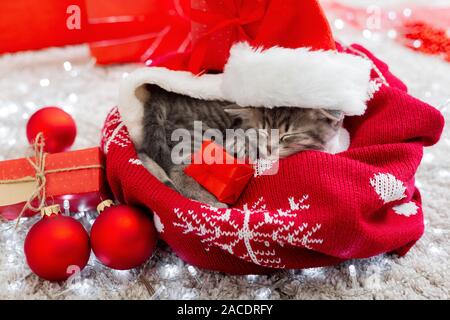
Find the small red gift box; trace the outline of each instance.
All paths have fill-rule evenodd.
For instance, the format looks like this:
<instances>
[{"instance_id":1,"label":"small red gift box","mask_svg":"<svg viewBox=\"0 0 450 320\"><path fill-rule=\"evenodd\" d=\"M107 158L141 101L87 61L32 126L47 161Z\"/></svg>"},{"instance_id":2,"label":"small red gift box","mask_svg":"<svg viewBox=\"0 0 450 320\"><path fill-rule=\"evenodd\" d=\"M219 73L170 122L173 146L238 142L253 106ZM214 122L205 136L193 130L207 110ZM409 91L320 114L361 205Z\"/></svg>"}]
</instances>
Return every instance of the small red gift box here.
<instances>
[{"instance_id":1,"label":"small red gift box","mask_svg":"<svg viewBox=\"0 0 450 320\"><path fill-rule=\"evenodd\" d=\"M253 166L237 159L228 154L223 148L211 141L205 141L202 146L200 151L192 156L193 163L185 168L185 173L193 178L208 191L214 195L221 202L228 204L232 204L236 203L238 199L253 176L254 172Z\"/></svg>"},{"instance_id":2,"label":"small red gift box","mask_svg":"<svg viewBox=\"0 0 450 320\"><path fill-rule=\"evenodd\" d=\"M104 172L104 155L98 147L83 150L45 155L45 163L42 172L33 167L32 163L37 164L36 158L11 160L0 162L0 216L9 220L16 219L29 200L32 207L37 207L39 202L38 198L31 195L36 194L44 195L46 204L59 204L62 208L64 200L69 200L71 212L94 209L102 200L109 198L109 193ZM31 216L37 213L27 209L22 216ZM43 190L38 192L41 185Z\"/></svg>"}]
</instances>

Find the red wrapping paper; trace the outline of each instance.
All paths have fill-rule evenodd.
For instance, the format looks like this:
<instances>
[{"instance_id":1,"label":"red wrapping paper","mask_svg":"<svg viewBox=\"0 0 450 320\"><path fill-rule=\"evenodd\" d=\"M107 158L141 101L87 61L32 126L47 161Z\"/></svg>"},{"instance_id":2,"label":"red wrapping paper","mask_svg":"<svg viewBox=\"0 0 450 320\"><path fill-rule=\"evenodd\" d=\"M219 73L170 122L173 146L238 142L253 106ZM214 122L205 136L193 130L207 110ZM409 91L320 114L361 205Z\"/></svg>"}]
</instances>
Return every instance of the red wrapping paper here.
<instances>
[{"instance_id":1,"label":"red wrapping paper","mask_svg":"<svg viewBox=\"0 0 450 320\"><path fill-rule=\"evenodd\" d=\"M97 34L97 40L90 39L91 54L96 58L98 64L122 63L127 62L144 62L151 64L154 59L162 59L162 57L176 53L184 53L190 43L190 23L188 17L189 0L134 0L130 1L114 0L86 0L88 12L88 21L91 28L91 34ZM114 31L110 32L112 27Z\"/></svg>"},{"instance_id":2,"label":"red wrapping paper","mask_svg":"<svg viewBox=\"0 0 450 320\"><path fill-rule=\"evenodd\" d=\"M192 55L189 60L189 68L191 72L196 73L206 70L214 70L218 71L222 70L224 63L228 58L230 49L233 43L243 41L251 42L255 36L265 14L266 7L268 2L267 0L251 0L245 1L223 0L191 0L191 7L192 33ZM217 43L221 43L222 50L217 51Z\"/></svg>"},{"instance_id":3,"label":"red wrapping paper","mask_svg":"<svg viewBox=\"0 0 450 320\"><path fill-rule=\"evenodd\" d=\"M322 20L322 11L317 1L311 1L285 0L281 1L267 0L248 0L244 1L228 0L192 0L191 4L192 36L192 46L188 64L188 68L192 73L197 74L202 72L215 71L221 72L228 59L229 50L234 43L247 42L257 48L270 48L274 46L279 46L285 48L291 48L308 47L314 50L335 50L334 41L327 21ZM314 30L314 32L303 32L302 36L298 36L299 30ZM284 17L284 23L280 23L280 17ZM302 13L309 12L307 17ZM216 43L220 43L219 50ZM289 15L284 14L289 10Z\"/></svg>"},{"instance_id":4,"label":"red wrapping paper","mask_svg":"<svg viewBox=\"0 0 450 320\"><path fill-rule=\"evenodd\" d=\"M85 0L14 0L12 1L0 1L0 53L11 52L15 52L25 50L34 50L54 46L58 46L81 43L86 41L87 23ZM80 18L81 22L80 29L69 30L67 27L67 18L71 15L67 13L67 8L72 5L79 6L81 14Z\"/></svg>"},{"instance_id":5,"label":"red wrapping paper","mask_svg":"<svg viewBox=\"0 0 450 320\"><path fill-rule=\"evenodd\" d=\"M193 156L193 163L185 169L185 173L195 179L202 186L216 197L219 201L228 204L235 204L255 173L252 165L246 163L242 163L230 155L221 147L215 144L211 141L205 141L202 146L201 150Z\"/></svg>"},{"instance_id":6,"label":"red wrapping paper","mask_svg":"<svg viewBox=\"0 0 450 320\"><path fill-rule=\"evenodd\" d=\"M0 53L40 49L53 46L61 46L73 44L89 43L92 53L98 64L122 63L127 62L144 62L151 63L155 59L160 60L169 55L184 53L190 46L190 23L188 16L190 0L131 0L127 1L117 0L15 0L15 1L0 1ZM72 6L76 6L80 14L80 28L71 30L66 25L73 12L67 9Z\"/></svg>"},{"instance_id":7,"label":"red wrapping paper","mask_svg":"<svg viewBox=\"0 0 450 320\"><path fill-rule=\"evenodd\" d=\"M52 154L46 156L45 172L54 171L45 174L46 180L45 188L47 204L58 204L62 206L65 199L70 201L71 211L75 211L95 209L101 201L110 197L109 190L106 182L104 170L104 156L98 147L89 149ZM35 179L36 172L27 159L17 159L0 162L0 217L10 220L16 219L24 206L37 186ZM33 216L35 212L28 210L24 213L24 217ZM34 200L32 204L36 205L38 201ZM53 172L58 170L62 172Z\"/></svg>"}]
</instances>

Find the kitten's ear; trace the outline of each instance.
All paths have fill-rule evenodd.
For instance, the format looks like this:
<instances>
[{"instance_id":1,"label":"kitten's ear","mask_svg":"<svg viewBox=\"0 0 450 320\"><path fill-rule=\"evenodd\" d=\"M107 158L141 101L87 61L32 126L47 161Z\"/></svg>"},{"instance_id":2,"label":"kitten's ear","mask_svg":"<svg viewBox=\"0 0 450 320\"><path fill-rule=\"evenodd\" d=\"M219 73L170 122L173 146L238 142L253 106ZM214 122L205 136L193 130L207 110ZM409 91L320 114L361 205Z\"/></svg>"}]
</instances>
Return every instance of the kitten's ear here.
<instances>
[{"instance_id":1,"label":"kitten's ear","mask_svg":"<svg viewBox=\"0 0 450 320\"><path fill-rule=\"evenodd\" d=\"M322 114L331 120L339 122L339 121L343 120L344 116L344 115L343 111L339 110L331 110L319 109Z\"/></svg>"},{"instance_id":2,"label":"kitten's ear","mask_svg":"<svg viewBox=\"0 0 450 320\"><path fill-rule=\"evenodd\" d=\"M224 111L234 118L239 118L245 120L247 120L253 117L254 111L254 109L252 108L246 108L237 106L235 107L230 107L225 109Z\"/></svg>"}]
</instances>

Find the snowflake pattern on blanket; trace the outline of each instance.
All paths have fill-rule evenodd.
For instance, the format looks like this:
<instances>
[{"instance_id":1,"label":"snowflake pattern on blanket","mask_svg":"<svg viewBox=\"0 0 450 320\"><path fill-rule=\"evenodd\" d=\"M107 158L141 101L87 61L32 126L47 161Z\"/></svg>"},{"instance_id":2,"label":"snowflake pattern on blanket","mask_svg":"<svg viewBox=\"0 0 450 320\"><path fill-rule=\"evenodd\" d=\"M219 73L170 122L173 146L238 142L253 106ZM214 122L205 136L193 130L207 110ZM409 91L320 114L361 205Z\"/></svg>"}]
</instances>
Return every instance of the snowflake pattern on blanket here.
<instances>
[{"instance_id":1,"label":"snowflake pattern on blanket","mask_svg":"<svg viewBox=\"0 0 450 320\"><path fill-rule=\"evenodd\" d=\"M285 268L283 262L273 247L273 243L282 246L289 245L313 250L315 246L322 244L324 240L316 236L322 226L319 222L311 225L298 219L302 213L310 209L308 202L309 196L305 195L298 199L292 196L288 198L289 209L278 208L275 212L267 210L264 197L252 204L245 204L242 208L220 209L205 205L201 206L202 211L173 209L178 219L173 225L182 229L185 234L193 233L201 238L201 242L209 246L214 245L240 258L264 267L277 268Z\"/></svg>"}]
</instances>

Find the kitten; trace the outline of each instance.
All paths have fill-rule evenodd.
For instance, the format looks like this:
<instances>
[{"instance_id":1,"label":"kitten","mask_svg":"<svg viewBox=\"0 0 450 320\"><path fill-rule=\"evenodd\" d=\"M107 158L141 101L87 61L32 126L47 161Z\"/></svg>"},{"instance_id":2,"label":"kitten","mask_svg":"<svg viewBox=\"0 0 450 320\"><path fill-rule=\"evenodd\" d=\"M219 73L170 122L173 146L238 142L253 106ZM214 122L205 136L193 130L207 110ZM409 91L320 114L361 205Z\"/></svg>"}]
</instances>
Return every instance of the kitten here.
<instances>
[{"instance_id":1,"label":"kitten","mask_svg":"<svg viewBox=\"0 0 450 320\"><path fill-rule=\"evenodd\" d=\"M326 151L327 145L337 134L343 123L343 113L339 111L319 109L312 109L285 107L280 107L271 109L265 108L245 108L238 107L225 110L230 114L241 121L241 128L246 129L252 128L262 130L267 136L267 145L264 150L259 150L259 157L272 156L276 158L283 159L302 151L309 150ZM271 129L278 129L277 137L271 137ZM271 154L266 154L268 150ZM257 147L265 147L260 145Z\"/></svg>"},{"instance_id":2,"label":"kitten","mask_svg":"<svg viewBox=\"0 0 450 320\"><path fill-rule=\"evenodd\" d=\"M225 136L225 129L260 129L268 135L266 150L268 149L279 158L284 158L304 150L325 150L327 142L335 136L342 124L342 113L315 109L290 108L285 107L271 109L261 108L243 108L231 105L227 102L215 101L206 101L166 91L156 86L149 86L150 98L145 104L144 119L144 142L139 151L145 166L159 180L189 198L218 207L226 207L226 205L218 202L216 198L202 187L193 179L184 173L185 164L174 164L172 157L172 149L180 142L171 140L172 132L177 129L186 129L190 131L193 138L194 121L202 121L204 130L210 128L217 129ZM279 141L272 141L270 135L272 129L279 129ZM198 149L203 141L192 141L193 152ZM260 157L267 157L267 152L259 152ZM256 141L246 141L251 144ZM230 149L230 144L224 147Z\"/></svg>"},{"instance_id":3,"label":"kitten","mask_svg":"<svg viewBox=\"0 0 450 320\"><path fill-rule=\"evenodd\" d=\"M194 121L201 121L203 132L209 128L219 130L223 136L226 129L235 128L241 120L228 114L225 110L231 103L216 101L207 101L191 98L187 96L169 92L158 87L149 85L147 89L150 93L150 99L145 103L144 120L144 142L139 151L145 153L142 157L145 166L162 182L189 198L218 207L227 207L218 201L215 197L198 184L195 180L184 173L185 164L174 164L172 157L172 149L180 142L171 140L173 132L177 129L187 129L193 138L197 137L194 133ZM192 141L191 146L192 152L197 151L203 142L199 141Z\"/></svg>"}]
</instances>

